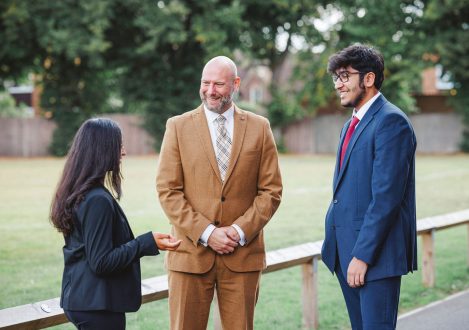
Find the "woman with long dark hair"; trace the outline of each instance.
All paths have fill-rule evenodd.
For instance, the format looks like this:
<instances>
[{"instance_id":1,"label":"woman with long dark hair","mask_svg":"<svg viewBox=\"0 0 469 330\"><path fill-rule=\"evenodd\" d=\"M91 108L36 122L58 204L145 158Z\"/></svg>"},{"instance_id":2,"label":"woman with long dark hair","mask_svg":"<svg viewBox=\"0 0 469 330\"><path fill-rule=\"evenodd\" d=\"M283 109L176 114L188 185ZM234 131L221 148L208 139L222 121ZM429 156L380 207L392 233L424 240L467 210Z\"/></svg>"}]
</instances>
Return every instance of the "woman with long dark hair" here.
<instances>
[{"instance_id":1,"label":"woman with long dark hair","mask_svg":"<svg viewBox=\"0 0 469 330\"><path fill-rule=\"evenodd\" d=\"M110 119L97 118L85 121L76 134L69 152L64 168L51 208L50 219L56 229L64 235L65 243L63 250L65 263L62 282L61 306L69 320L79 329L125 329L125 312L133 312L138 310L141 304L141 287L140 258L144 256L157 255L160 250L176 250L180 243L170 235L153 232L134 237L124 213L117 202L121 196L121 177L120 164L125 152L122 143L122 135L119 126Z\"/></svg>"}]
</instances>

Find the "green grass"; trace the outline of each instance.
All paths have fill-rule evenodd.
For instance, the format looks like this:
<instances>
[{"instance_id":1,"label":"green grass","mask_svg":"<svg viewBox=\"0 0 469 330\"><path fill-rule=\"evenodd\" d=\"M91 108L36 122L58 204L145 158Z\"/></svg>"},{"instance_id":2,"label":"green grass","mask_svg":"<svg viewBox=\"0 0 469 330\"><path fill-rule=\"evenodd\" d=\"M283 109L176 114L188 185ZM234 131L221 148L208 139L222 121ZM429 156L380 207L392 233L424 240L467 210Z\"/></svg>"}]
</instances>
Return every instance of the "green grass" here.
<instances>
[{"instance_id":1,"label":"green grass","mask_svg":"<svg viewBox=\"0 0 469 330\"><path fill-rule=\"evenodd\" d=\"M52 195L63 165L63 159L0 159L0 308L11 307L59 296L63 263L61 250L64 240L51 226L48 220L48 212ZM281 156L281 165L284 184L283 201L276 215L266 227L266 243L268 251L323 238L324 217L331 195L331 180L334 160L332 156ZM456 155L452 156L419 156L417 160L417 214L420 218L469 208L469 156ZM401 294L401 312L415 308L469 287L469 272L467 266L467 230L464 226L436 233L436 287L432 289L422 288L420 272L404 277ZM121 203L136 235L150 230L169 231L169 224L162 211L156 198L155 185L156 157L129 157L124 160L124 195ZM301 329L301 271L298 266L290 269L268 274L262 277L260 297L256 310L255 329ZM340 289L334 278L321 263L319 267L319 301L320 329L348 329L348 319ZM168 329L167 299L143 305L139 312L128 314L128 329ZM142 276L146 278L164 274L163 256L142 258ZM54 329L73 329L69 324Z\"/></svg>"}]
</instances>

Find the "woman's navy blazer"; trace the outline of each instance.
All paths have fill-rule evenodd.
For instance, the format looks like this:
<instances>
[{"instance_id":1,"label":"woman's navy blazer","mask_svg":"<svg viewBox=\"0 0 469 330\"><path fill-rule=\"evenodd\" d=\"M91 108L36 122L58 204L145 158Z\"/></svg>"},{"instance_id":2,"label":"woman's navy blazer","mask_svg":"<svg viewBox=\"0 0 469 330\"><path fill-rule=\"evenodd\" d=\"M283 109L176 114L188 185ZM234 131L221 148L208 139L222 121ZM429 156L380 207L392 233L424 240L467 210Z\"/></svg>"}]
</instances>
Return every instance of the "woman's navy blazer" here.
<instances>
[{"instance_id":1,"label":"woman's navy blazer","mask_svg":"<svg viewBox=\"0 0 469 330\"><path fill-rule=\"evenodd\" d=\"M141 285L140 258L149 255L157 255L159 252L151 232L142 235L135 238L123 211L108 190L103 187L96 187L89 191L74 213L74 230L69 236L65 237L65 245L63 249L65 263L62 282L61 307L66 310L75 311L104 310L119 312L130 312L137 311L141 304Z\"/></svg>"}]
</instances>

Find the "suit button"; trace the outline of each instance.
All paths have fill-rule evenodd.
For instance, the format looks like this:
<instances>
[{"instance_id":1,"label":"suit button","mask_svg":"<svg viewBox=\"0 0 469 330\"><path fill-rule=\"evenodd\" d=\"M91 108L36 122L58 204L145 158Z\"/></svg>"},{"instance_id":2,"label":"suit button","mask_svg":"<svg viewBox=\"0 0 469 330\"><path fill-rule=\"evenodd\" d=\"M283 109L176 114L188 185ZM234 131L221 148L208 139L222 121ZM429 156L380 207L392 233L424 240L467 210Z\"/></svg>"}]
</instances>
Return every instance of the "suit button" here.
<instances>
[{"instance_id":1,"label":"suit button","mask_svg":"<svg viewBox=\"0 0 469 330\"><path fill-rule=\"evenodd\" d=\"M217 220L215 220L214 223L215 226L217 226L221 223Z\"/></svg>"},{"instance_id":2,"label":"suit button","mask_svg":"<svg viewBox=\"0 0 469 330\"><path fill-rule=\"evenodd\" d=\"M333 201L334 204L337 204L338 202L335 198Z\"/></svg>"},{"instance_id":3,"label":"suit button","mask_svg":"<svg viewBox=\"0 0 469 330\"><path fill-rule=\"evenodd\" d=\"M223 202L224 202L226 198L223 196L221 198L222 203Z\"/></svg>"}]
</instances>

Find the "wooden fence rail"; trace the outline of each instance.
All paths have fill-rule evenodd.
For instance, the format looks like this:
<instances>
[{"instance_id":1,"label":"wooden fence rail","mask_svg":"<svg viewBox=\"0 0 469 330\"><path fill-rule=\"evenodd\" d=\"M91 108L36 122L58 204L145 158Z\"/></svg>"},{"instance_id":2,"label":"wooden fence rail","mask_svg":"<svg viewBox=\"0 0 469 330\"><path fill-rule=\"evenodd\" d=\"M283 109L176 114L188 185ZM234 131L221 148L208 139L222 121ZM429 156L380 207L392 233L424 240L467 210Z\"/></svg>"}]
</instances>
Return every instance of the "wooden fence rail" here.
<instances>
[{"instance_id":1,"label":"wooden fence rail","mask_svg":"<svg viewBox=\"0 0 469 330\"><path fill-rule=\"evenodd\" d=\"M263 273L267 273L301 265L302 271L302 287L303 327L307 329L318 329L318 298L317 294L318 264L320 256L322 241L318 241L267 252L267 267ZM19 329L23 330L34 329L40 329L68 322L59 305L59 298L47 300L0 310L0 329ZM422 279L424 286L431 287L435 285L434 236L435 231L455 226L468 225L468 268L469 266L469 209L463 211L422 219L417 222L418 234L422 236ZM146 303L167 298L168 293L167 275L142 280L142 302ZM220 320L216 312L214 319L215 329L221 329Z\"/></svg>"}]
</instances>

